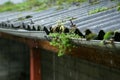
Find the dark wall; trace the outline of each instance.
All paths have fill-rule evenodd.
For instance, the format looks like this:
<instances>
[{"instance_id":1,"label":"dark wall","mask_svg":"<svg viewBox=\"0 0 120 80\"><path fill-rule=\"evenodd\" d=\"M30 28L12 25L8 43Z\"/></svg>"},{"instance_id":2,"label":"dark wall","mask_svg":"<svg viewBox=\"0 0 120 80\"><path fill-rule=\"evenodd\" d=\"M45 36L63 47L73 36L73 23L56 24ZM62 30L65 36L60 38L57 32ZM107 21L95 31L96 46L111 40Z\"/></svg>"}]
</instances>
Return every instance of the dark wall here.
<instances>
[{"instance_id":1,"label":"dark wall","mask_svg":"<svg viewBox=\"0 0 120 80\"><path fill-rule=\"evenodd\" d=\"M118 69L108 67L85 60L68 55L65 55L61 57L58 57L57 54L46 50L41 49L41 56L42 76L42 80L120 80L120 70ZM16 41L10 40L0 39L0 80L29 80L29 48L24 44ZM82 54L84 54L83 52Z\"/></svg>"},{"instance_id":2,"label":"dark wall","mask_svg":"<svg viewBox=\"0 0 120 80\"><path fill-rule=\"evenodd\" d=\"M27 46L25 44L21 43L11 40L1 39L0 37L0 80L29 80L29 50Z\"/></svg>"},{"instance_id":3,"label":"dark wall","mask_svg":"<svg viewBox=\"0 0 120 80\"><path fill-rule=\"evenodd\" d=\"M86 60L84 60L70 56L66 55L62 57L58 57L55 53L48 51L44 50L43 49L41 53L42 61L41 59L42 63L42 80L120 80L120 70L118 69L116 69L108 67L98 64L96 64Z\"/></svg>"}]
</instances>

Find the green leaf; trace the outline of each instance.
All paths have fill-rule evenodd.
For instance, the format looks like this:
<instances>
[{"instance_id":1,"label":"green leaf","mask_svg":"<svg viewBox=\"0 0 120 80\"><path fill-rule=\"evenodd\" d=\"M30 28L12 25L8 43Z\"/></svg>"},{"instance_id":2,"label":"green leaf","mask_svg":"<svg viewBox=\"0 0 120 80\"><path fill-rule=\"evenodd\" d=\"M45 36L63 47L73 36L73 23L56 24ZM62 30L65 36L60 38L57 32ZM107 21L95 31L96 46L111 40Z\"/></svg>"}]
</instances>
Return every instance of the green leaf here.
<instances>
[{"instance_id":1,"label":"green leaf","mask_svg":"<svg viewBox=\"0 0 120 80\"><path fill-rule=\"evenodd\" d=\"M74 48L74 46L72 43L71 45L70 38L80 38L80 36L74 33L66 33L68 34L64 33L50 33L49 36L53 38L52 39L50 43L50 45L52 45L58 47L59 52L58 50L58 56L61 56L65 54L66 49L68 49L73 46ZM60 22L59 26L61 24ZM71 51L70 49L69 51Z\"/></svg>"},{"instance_id":2,"label":"green leaf","mask_svg":"<svg viewBox=\"0 0 120 80\"><path fill-rule=\"evenodd\" d=\"M64 52L63 54L60 50L58 53L58 55L59 57L64 55Z\"/></svg>"}]
</instances>

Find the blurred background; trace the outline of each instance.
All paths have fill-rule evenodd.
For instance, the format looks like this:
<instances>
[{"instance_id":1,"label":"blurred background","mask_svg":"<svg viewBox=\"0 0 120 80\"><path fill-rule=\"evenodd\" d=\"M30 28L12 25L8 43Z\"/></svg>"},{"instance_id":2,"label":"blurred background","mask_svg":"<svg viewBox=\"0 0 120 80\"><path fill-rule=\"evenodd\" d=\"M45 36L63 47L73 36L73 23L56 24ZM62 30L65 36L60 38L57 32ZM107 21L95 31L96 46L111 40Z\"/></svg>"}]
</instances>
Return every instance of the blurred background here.
<instances>
[{"instance_id":1,"label":"blurred background","mask_svg":"<svg viewBox=\"0 0 120 80\"><path fill-rule=\"evenodd\" d=\"M34 10L39 11L40 10L44 10L51 7L55 6L59 6L58 7L61 8L60 6L63 5L61 6L68 4L66 5L71 4L74 2L81 3L86 1L88 0L0 0L0 12L9 11L19 11L30 10Z\"/></svg>"}]
</instances>

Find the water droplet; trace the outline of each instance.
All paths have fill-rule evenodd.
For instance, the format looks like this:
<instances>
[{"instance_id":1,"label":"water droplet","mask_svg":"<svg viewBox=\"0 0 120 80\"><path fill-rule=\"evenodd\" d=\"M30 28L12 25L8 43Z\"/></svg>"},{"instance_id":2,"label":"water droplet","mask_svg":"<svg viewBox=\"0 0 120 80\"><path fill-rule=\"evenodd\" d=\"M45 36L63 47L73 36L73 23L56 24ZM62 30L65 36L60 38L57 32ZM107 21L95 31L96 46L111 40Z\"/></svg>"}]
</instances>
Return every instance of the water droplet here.
<instances>
[{"instance_id":1,"label":"water droplet","mask_svg":"<svg viewBox=\"0 0 120 80\"><path fill-rule=\"evenodd\" d=\"M113 64L113 60L110 60L110 63Z\"/></svg>"}]
</instances>

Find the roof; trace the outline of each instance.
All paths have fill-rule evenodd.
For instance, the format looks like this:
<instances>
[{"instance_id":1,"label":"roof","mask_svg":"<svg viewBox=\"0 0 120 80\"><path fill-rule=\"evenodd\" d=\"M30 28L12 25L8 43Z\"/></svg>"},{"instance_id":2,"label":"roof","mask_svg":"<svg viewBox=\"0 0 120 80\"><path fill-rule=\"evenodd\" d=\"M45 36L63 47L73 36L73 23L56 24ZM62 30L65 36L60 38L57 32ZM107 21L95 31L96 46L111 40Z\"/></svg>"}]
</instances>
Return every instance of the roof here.
<instances>
[{"instance_id":1,"label":"roof","mask_svg":"<svg viewBox=\"0 0 120 80\"><path fill-rule=\"evenodd\" d=\"M35 37L43 38L46 35L45 32L41 31L43 32L39 31L44 29L42 28L45 27L48 29L49 29L49 27L55 24L57 20L61 19L63 20L69 17L73 17L77 19L73 20L73 23L76 24L78 29L84 34L86 34L83 32L87 29L91 30L94 33L99 34L102 29L104 32L111 31L119 30L120 32L120 12L115 8L117 3L118 2L107 0L98 0L101 1L97 4L92 5L87 2L82 4L80 5L82 6L71 6L71 7L59 10L58 10L55 8L51 8L47 10L39 12L30 11L20 12L15 12L9 13L11 12L5 13L0 13L0 31L2 32L6 32L6 33L18 35L23 36ZM98 13L97 13L89 15L89 11L99 8L101 7L106 7L109 9ZM28 16L29 15L33 17L29 19L18 20L19 18ZM64 24L69 28L70 28L70 22L68 21ZM40 33L44 34L45 35L38 36L34 35L34 36L31 35L34 34L35 32L35 34ZM25 35L25 33L30 33L27 35ZM120 34L116 36L119 37L120 37ZM118 40L116 41L118 41L117 43L120 41ZM23 29L25 30L20 30Z\"/></svg>"}]
</instances>

